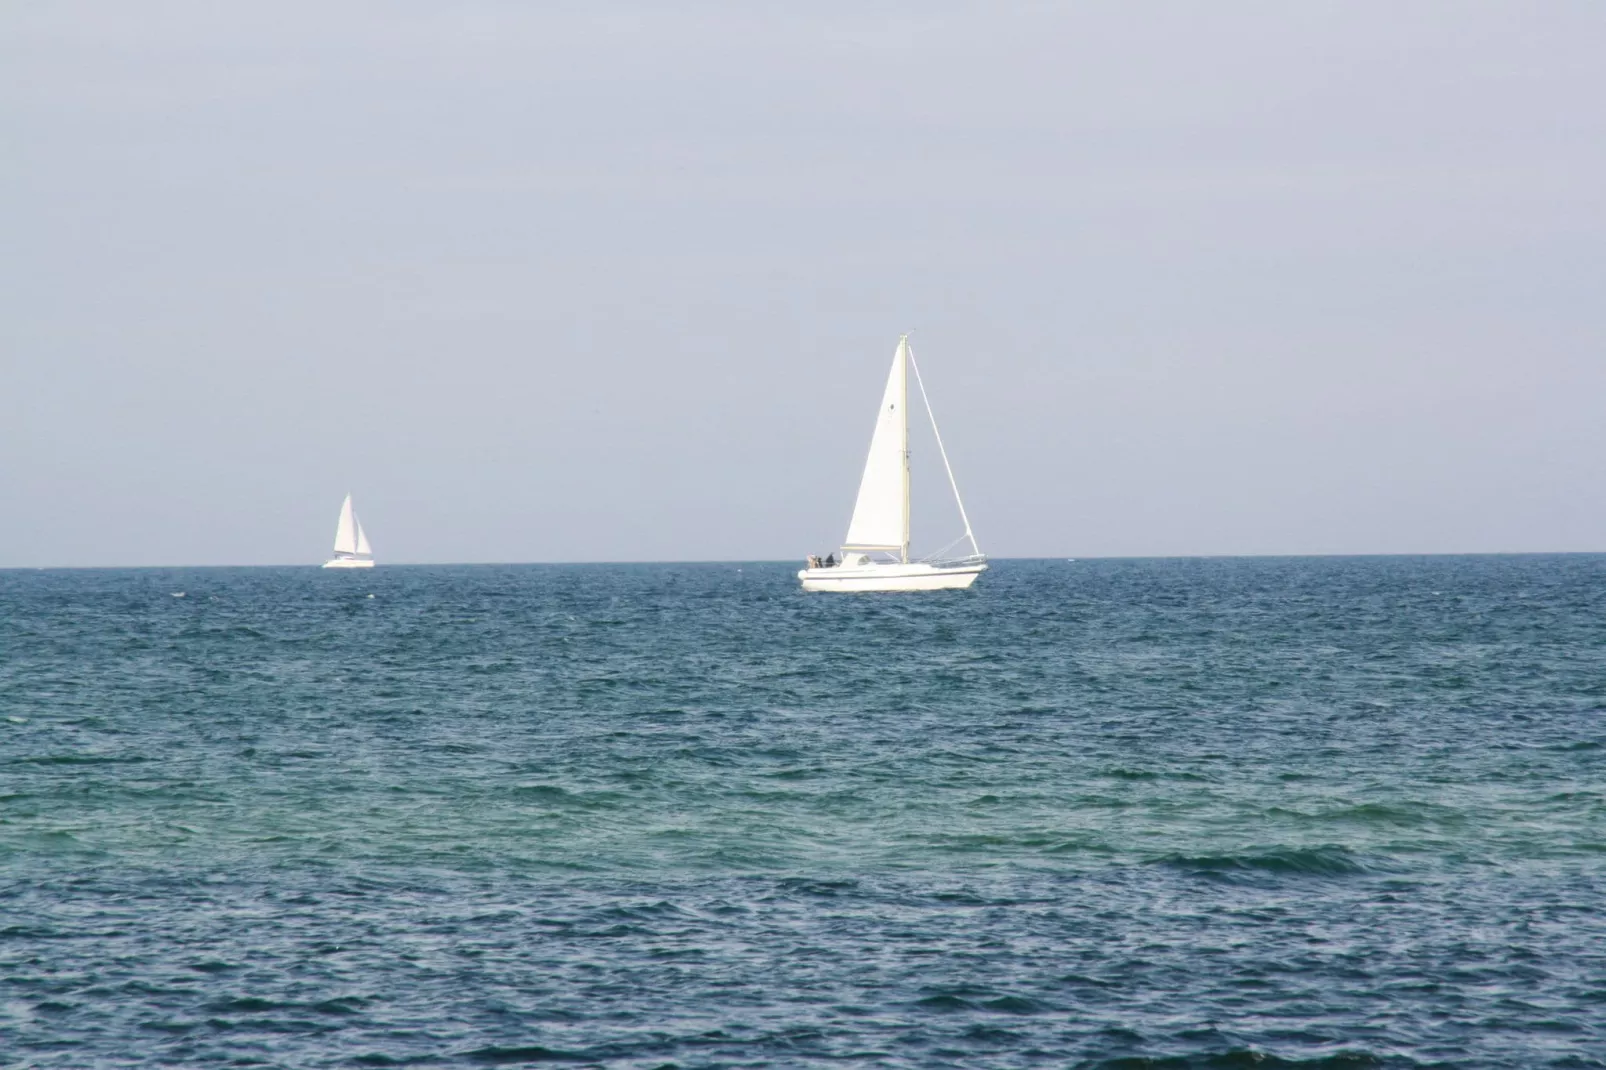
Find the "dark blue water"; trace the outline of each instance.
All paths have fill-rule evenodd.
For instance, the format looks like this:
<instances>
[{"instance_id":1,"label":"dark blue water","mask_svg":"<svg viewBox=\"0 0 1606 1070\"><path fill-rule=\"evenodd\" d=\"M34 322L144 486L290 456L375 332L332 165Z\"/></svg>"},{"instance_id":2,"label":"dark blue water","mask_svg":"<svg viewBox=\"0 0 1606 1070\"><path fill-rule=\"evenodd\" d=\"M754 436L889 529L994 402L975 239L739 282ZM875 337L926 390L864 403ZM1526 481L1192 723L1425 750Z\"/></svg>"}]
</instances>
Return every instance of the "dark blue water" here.
<instances>
[{"instance_id":1,"label":"dark blue water","mask_svg":"<svg viewBox=\"0 0 1606 1070\"><path fill-rule=\"evenodd\" d=\"M200 1066L1018 1067L1606 1067L1606 556L999 562L972 592L857 597L800 594L787 565L628 566L78 571L0 573L0 1065L35 1067Z\"/></svg>"}]
</instances>

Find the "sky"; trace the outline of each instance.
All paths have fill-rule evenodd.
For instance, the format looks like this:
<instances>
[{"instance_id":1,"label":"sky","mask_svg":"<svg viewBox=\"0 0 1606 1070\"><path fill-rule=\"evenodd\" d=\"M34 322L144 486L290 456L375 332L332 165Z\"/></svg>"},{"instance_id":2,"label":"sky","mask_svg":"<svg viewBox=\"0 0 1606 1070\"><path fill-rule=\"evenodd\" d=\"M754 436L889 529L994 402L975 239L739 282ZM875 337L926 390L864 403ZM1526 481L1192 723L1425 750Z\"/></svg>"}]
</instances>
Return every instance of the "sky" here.
<instances>
[{"instance_id":1,"label":"sky","mask_svg":"<svg viewBox=\"0 0 1606 1070\"><path fill-rule=\"evenodd\" d=\"M908 330L982 550L999 557L1606 550L1606 5L1595 0L1236 3L683 2L51 2L8 0L0 15L0 566L317 563L327 556L342 495L352 491L381 563L799 559L841 543L892 350ZM960 533L933 448L916 434L915 548L934 549Z\"/></svg>"}]
</instances>

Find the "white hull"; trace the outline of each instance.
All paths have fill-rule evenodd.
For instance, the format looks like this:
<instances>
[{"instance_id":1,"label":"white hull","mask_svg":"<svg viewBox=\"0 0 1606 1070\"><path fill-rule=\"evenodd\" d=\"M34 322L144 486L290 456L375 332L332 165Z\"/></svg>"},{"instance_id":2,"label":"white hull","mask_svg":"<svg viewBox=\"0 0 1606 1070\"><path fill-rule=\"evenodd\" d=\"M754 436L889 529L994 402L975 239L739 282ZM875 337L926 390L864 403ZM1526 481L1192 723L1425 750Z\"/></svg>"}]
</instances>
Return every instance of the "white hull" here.
<instances>
[{"instance_id":1,"label":"white hull","mask_svg":"<svg viewBox=\"0 0 1606 1070\"><path fill-rule=\"evenodd\" d=\"M874 592L916 591L969 588L987 567L984 563L944 566L921 563L895 563L849 567L811 568L800 570L797 574L805 591Z\"/></svg>"},{"instance_id":2,"label":"white hull","mask_svg":"<svg viewBox=\"0 0 1606 1070\"><path fill-rule=\"evenodd\" d=\"M326 569L333 568L373 568L375 563L372 558L367 559L336 557L324 563L321 567Z\"/></svg>"}]
</instances>

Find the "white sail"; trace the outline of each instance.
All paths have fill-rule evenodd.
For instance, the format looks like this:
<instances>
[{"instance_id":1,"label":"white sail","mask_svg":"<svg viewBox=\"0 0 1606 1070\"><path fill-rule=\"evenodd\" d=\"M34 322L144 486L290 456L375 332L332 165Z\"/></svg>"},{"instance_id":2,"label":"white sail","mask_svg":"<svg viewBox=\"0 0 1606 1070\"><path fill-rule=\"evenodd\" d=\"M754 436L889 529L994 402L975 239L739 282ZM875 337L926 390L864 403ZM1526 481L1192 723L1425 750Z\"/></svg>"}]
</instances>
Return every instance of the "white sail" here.
<instances>
[{"instance_id":1,"label":"white sail","mask_svg":"<svg viewBox=\"0 0 1606 1070\"><path fill-rule=\"evenodd\" d=\"M852 518L844 545L845 549L897 551L906 561L909 538L909 481L906 402L907 394L906 362L907 336L898 342L880 407Z\"/></svg>"},{"instance_id":2,"label":"white sail","mask_svg":"<svg viewBox=\"0 0 1606 1070\"><path fill-rule=\"evenodd\" d=\"M365 532L358 518L353 514L354 523L356 530L356 554L361 555L372 555L372 549Z\"/></svg>"},{"instance_id":3,"label":"white sail","mask_svg":"<svg viewBox=\"0 0 1606 1070\"><path fill-rule=\"evenodd\" d=\"M333 548L336 553L359 553L356 521L350 493L345 498L341 511Z\"/></svg>"}]
</instances>

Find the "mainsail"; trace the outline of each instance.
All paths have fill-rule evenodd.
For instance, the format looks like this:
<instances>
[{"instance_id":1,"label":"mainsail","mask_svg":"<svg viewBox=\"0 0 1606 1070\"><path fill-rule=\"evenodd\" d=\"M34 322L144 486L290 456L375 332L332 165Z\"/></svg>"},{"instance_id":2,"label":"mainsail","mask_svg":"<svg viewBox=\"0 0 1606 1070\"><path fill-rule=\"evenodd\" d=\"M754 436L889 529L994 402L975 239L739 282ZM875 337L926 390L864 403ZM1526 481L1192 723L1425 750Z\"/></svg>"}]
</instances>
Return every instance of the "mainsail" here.
<instances>
[{"instance_id":1,"label":"mainsail","mask_svg":"<svg viewBox=\"0 0 1606 1070\"><path fill-rule=\"evenodd\" d=\"M844 549L898 552L906 562L909 542L909 487L906 359L908 339L905 335L899 340L881 403Z\"/></svg>"},{"instance_id":2,"label":"mainsail","mask_svg":"<svg viewBox=\"0 0 1606 1070\"><path fill-rule=\"evenodd\" d=\"M352 554L369 552L365 539L359 548L359 530L352 504L351 495L348 493L342 506L333 548L336 553Z\"/></svg>"}]
</instances>

